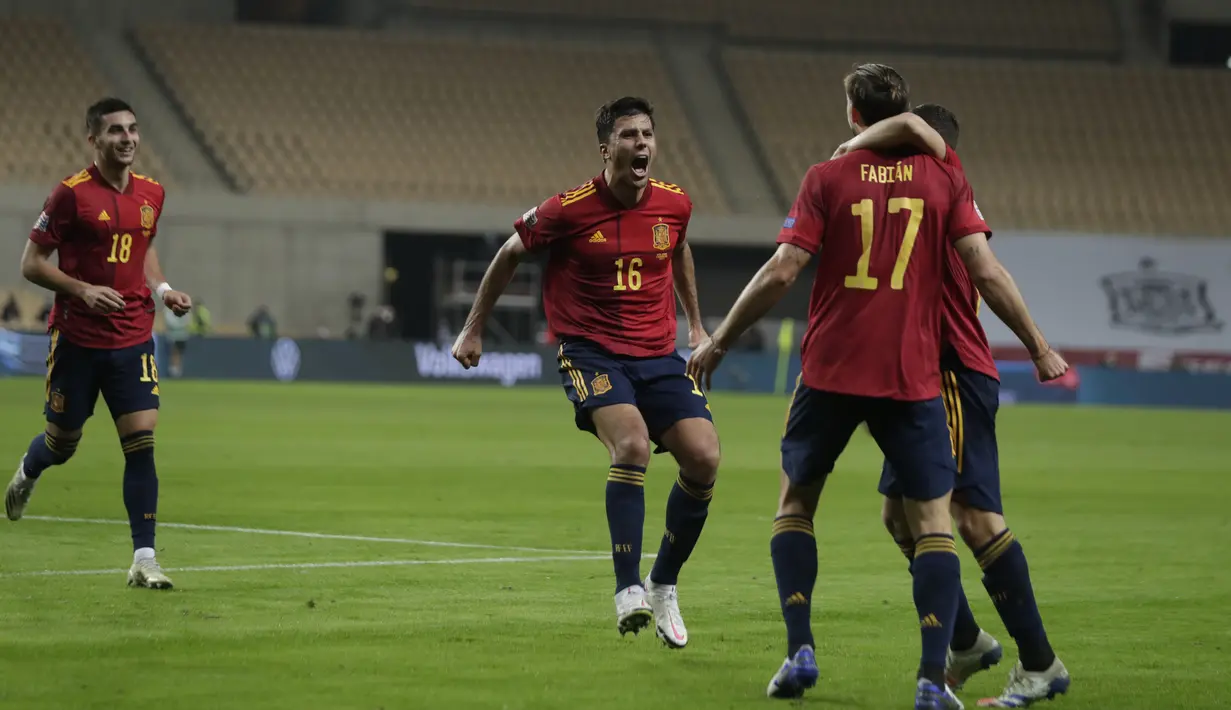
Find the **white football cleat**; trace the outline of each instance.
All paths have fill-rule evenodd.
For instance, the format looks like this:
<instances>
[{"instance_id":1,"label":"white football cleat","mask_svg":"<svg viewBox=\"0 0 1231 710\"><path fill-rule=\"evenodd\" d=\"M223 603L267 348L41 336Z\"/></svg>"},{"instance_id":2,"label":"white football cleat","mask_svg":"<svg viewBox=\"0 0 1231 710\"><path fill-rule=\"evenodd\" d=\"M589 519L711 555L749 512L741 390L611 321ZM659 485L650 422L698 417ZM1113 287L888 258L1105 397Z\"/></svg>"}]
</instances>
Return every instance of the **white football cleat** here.
<instances>
[{"instance_id":1,"label":"white football cleat","mask_svg":"<svg viewBox=\"0 0 1231 710\"><path fill-rule=\"evenodd\" d=\"M623 635L631 631L635 634L650 624L653 617L653 611L647 599L646 591L642 585L634 584L616 593L614 599L616 610L618 631Z\"/></svg>"},{"instance_id":2,"label":"white football cleat","mask_svg":"<svg viewBox=\"0 0 1231 710\"><path fill-rule=\"evenodd\" d=\"M985 631L980 630L977 640L971 648L965 651L957 652L950 649L947 654L946 671L946 680L949 687L955 690L961 689L964 684L970 677L999 663L1003 656L1003 648L996 639Z\"/></svg>"},{"instance_id":3,"label":"white football cleat","mask_svg":"<svg viewBox=\"0 0 1231 710\"><path fill-rule=\"evenodd\" d=\"M12 521L20 520L32 494L37 479L28 478L24 472L24 462L25 458L23 454L22 460L13 478L6 489L5 496L5 508L7 518Z\"/></svg>"},{"instance_id":4,"label":"white football cleat","mask_svg":"<svg viewBox=\"0 0 1231 710\"><path fill-rule=\"evenodd\" d=\"M657 584L647 577L645 587L649 603L654 615L657 636L668 648L677 649L685 647L688 642L688 633L679 610L677 589L676 585L663 585Z\"/></svg>"},{"instance_id":5,"label":"white football cleat","mask_svg":"<svg viewBox=\"0 0 1231 710\"><path fill-rule=\"evenodd\" d=\"M128 586L140 587L152 589L173 589L172 581L163 571L157 561L153 558L144 558L134 562L128 573Z\"/></svg>"},{"instance_id":6,"label":"white football cleat","mask_svg":"<svg viewBox=\"0 0 1231 710\"><path fill-rule=\"evenodd\" d=\"M1019 660L1011 671L1009 681L1001 695L996 698L985 698L978 702L978 707L1013 708L1023 708L1042 700L1050 700L1058 695L1066 693L1071 682L1069 674L1060 660L1057 658L1047 670L1040 672L1030 672L1025 670Z\"/></svg>"}]
</instances>

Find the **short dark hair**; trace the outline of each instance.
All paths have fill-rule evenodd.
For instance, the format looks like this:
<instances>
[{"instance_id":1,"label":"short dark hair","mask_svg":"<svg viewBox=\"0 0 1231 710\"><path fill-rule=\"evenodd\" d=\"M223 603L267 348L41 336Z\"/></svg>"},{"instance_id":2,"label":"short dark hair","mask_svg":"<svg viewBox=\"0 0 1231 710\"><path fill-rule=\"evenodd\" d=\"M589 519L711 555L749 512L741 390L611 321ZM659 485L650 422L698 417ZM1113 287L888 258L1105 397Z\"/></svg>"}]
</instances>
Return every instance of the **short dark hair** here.
<instances>
[{"instance_id":1,"label":"short dark hair","mask_svg":"<svg viewBox=\"0 0 1231 710\"><path fill-rule=\"evenodd\" d=\"M86 121L87 135L96 136L103 129L103 117L113 113L125 111L136 114L128 103L118 98L108 97L100 100L91 105L86 111Z\"/></svg>"},{"instance_id":2,"label":"short dark hair","mask_svg":"<svg viewBox=\"0 0 1231 710\"><path fill-rule=\"evenodd\" d=\"M917 106L913 109L913 113L919 116L930 126L937 131L950 147L956 150L958 142L960 130L958 119L952 111L938 104L932 103L925 103Z\"/></svg>"},{"instance_id":3,"label":"short dark hair","mask_svg":"<svg viewBox=\"0 0 1231 710\"><path fill-rule=\"evenodd\" d=\"M618 119L627 116L646 115L654 126L654 108L646 98L627 96L606 103L596 111L595 124L597 136L599 143L606 143L610 138Z\"/></svg>"},{"instance_id":4,"label":"short dark hair","mask_svg":"<svg viewBox=\"0 0 1231 710\"><path fill-rule=\"evenodd\" d=\"M853 106L859 113L865 125L870 126L879 121L904 113L909 110L909 88L904 78L892 67L881 64L857 64L844 79L845 91Z\"/></svg>"}]
</instances>

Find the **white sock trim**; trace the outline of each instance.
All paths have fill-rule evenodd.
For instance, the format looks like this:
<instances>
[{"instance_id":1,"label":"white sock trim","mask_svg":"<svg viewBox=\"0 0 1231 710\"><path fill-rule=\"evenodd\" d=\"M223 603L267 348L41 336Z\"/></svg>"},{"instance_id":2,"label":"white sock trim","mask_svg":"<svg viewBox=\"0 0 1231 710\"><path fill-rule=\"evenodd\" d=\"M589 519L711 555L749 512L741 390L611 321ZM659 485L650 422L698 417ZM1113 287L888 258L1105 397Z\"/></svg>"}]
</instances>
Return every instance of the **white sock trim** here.
<instances>
[{"instance_id":1,"label":"white sock trim","mask_svg":"<svg viewBox=\"0 0 1231 710\"><path fill-rule=\"evenodd\" d=\"M155 559L155 549L148 547L139 548L134 551L134 562L140 561L144 559Z\"/></svg>"}]
</instances>

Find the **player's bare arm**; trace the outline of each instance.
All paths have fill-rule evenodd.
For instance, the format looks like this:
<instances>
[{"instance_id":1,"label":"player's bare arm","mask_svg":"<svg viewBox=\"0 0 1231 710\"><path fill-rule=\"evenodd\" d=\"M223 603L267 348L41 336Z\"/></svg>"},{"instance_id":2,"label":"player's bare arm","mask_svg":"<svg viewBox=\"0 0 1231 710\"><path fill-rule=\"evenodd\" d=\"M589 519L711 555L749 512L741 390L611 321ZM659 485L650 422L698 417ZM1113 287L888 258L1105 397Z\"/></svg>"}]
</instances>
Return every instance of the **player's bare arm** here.
<instances>
[{"instance_id":1,"label":"player's bare arm","mask_svg":"<svg viewBox=\"0 0 1231 710\"><path fill-rule=\"evenodd\" d=\"M178 316L183 315L191 309L192 305L191 297L187 294L173 289L167 282L160 265L155 246L151 244L148 248L145 259L144 270L147 285L162 301L166 307L171 309Z\"/></svg>"},{"instance_id":2,"label":"player's bare arm","mask_svg":"<svg viewBox=\"0 0 1231 710\"><path fill-rule=\"evenodd\" d=\"M705 339L706 335L702 320L696 283L695 264L689 244L685 240L676 247L672 264L674 287L678 298L684 310L689 326L689 347L695 348Z\"/></svg>"},{"instance_id":3,"label":"player's bare arm","mask_svg":"<svg viewBox=\"0 0 1231 710\"><path fill-rule=\"evenodd\" d=\"M1042 380L1046 381L1060 377L1067 371L1068 366L1061 356L1050 347L1032 318L1021 294L1013 278L996 257L983 233L976 233L957 240L955 246L981 296L993 311L1014 333L1028 350Z\"/></svg>"},{"instance_id":4,"label":"player's bare arm","mask_svg":"<svg viewBox=\"0 0 1231 710\"><path fill-rule=\"evenodd\" d=\"M21 263L21 273L26 280L43 288L83 300L89 308L99 313L107 314L123 309L125 304L122 296L116 291L108 287L92 285L70 277L51 261L51 256L56 252L55 248L39 245L32 241L28 241L23 252Z\"/></svg>"},{"instance_id":5,"label":"player's bare arm","mask_svg":"<svg viewBox=\"0 0 1231 710\"><path fill-rule=\"evenodd\" d=\"M491 262L480 284L475 301L468 315L462 330L452 347L452 355L466 368L476 366L479 362L482 352L482 333L488 318L496 303L507 287L527 251L519 234L513 234L502 246Z\"/></svg>"},{"instance_id":6,"label":"player's bare arm","mask_svg":"<svg viewBox=\"0 0 1231 710\"><path fill-rule=\"evenodd\" d=\"M912 113L905 113L878 122L838 147L832 157L836 158L856 150L866 149L873 150L885 150L905 146L912 146L940 160L945 159L947 148L944 138L921 117Z\"/></svg>"},{"instance_id":7,"label":"player's bare arm","mask_svg":"<svg viewBox=\"0 0 1231 710\"><path fill-rule=\"evenodd\" d=\"M780 244L776 252L761 268L745 288L728 314L712 335L694 351L688 363L688 374L698 382L703 382L706 389L710 389L712 376L732 343L761 318L782 298L811 259L811 254L805 250L790 244Z\"/></svg>"}]
</instances>

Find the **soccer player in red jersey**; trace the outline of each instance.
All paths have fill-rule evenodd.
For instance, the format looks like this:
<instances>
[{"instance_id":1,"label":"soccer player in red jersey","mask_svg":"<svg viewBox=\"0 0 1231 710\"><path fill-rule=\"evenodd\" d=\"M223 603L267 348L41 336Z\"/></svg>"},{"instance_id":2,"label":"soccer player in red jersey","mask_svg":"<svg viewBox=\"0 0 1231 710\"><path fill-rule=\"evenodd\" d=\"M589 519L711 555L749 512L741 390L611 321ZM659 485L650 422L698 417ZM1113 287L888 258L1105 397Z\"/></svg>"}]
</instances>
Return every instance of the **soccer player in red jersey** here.
<instances>
[{"instance_id":1,"label":"soccer player in red jersey","mask_svg":"<svg viewBox=\"0 0 1231 710\"><path fill-rule=\"evenodd\" d=\"M638 631L654 620L659 638L671 648L682 648L689 639L679 610L676 589L678 573L696 545L705 522L719 463L719 442L705 395L685 371L685 362L676 350L676 294L683 304L693 346L705 338L698 305L693 260L685 237L693 205L681 188L648 177L656 152L653 110L646 100L629 96L604 105L596 114L598 147L605 166L602 173L578 187L550 198L515 221L515 233L500 249L485 274L469 316L452 352L465 368L480 362L484 322L526 253L543 253L547 258L543 296L549 331L559 339L559 370L579 428L596 434L611 456L606 488L606 507L616 580L615 605L619 632ZM672 454L681 469L667 501L666 528L653 569L643 583L640 566L645 509L643 484L653 445Z\"/></svg>"},{"instance_id":2,"label":"soccer player in red jersey","mask_svg":"<svg viewBox=\"0 0 1231 710\"><path fill-rule=\"evenodd\" d=\"M45 400L46 431L34 438L5 494L5 509L9 520L21 519L39 477L50 467L65 463L73 454L101 393L113 418L125 458L123 497L129 515L135 558L127 579L130 586L167 589L173 585L156 561L154 546L158 488L154 456L154 430L158 419L159 389L152 331L155 309L152 293L175 313L186 313L192 306L189 295L172 289L165 281L153 243L164 204L164 188L152 179L130 172L141 141L133 108L119 99L107 98L89 107L86 116L87 137L95 155L91 166L63 181L51 194L31 232L21 261L23 277L56 293L49 329L51 335ZM50 258L58 251L58 266Z\"/></svg>"},{"instance_id":3,"label":"soccer player in red jersey","mask_svg":"<svg viewBox=\"0 0 1231 710\"><path fill-rule=\"evenodd\" d=\"M883 154L860 150L810 168L781 231L778 251L753 279L721 325L690 359L689 373L707 383L732 342L777 302L812 258L818 256L808 326L802 345L803 373L791 405L782 445L783 485L770 548L789 642L787 656L766 690L771 697L798 697L818 680L809 608L818 567L812 521L824 482L857 426L864 423L898 474L915 544L914 597L920 623L922 653L915 693L915 710L961 707L945 683L945 664L960 591L960 570L949 517L949 503L956 473L941 394L940 360L941 312L947 249L955 244L980 292L998 314L1027 340L1033 354L1048 363L1044 377L1058 377L1066 367L1033 326L1015 285L990 251L964 173L929 156ZM851 128L856 132L909 109L906 81L891 67L873 64L859 66L844 80Z\"/></svg>"},{"instance_id":4,"label":"soccer player in red jersey","mask_svg":"<svg viewBox=\"0 0 1231 710\"><path fill-rule=\"evenodd\" d=\"M1024 551L1004 520L995 421L999 400L999 374L978 315L980 296L956 251L949 249L942 320L942 387L958 474L951 507L960 534L977 559L984 573L983 581L1005 625L1018 645L1019 659L1001 696L980 701L982 707L1020 707L1066 692L1071 681L1067 670L1051 648L1038 608ZM924 104L910 112L879 122L839 148L834 157L859 149L888 150L910 145L960 169L961 164L955 151L960 131L957 116L940 105ZM949 685L959 689L970 676L999 662L1003 650L994 637L979 628L963 592L960 598L947 665ZM883 466L880 490L885 496L883 515L885 525L909 560L915 556L895 471L887 460Z\"/></svg>"}]
</instances>

